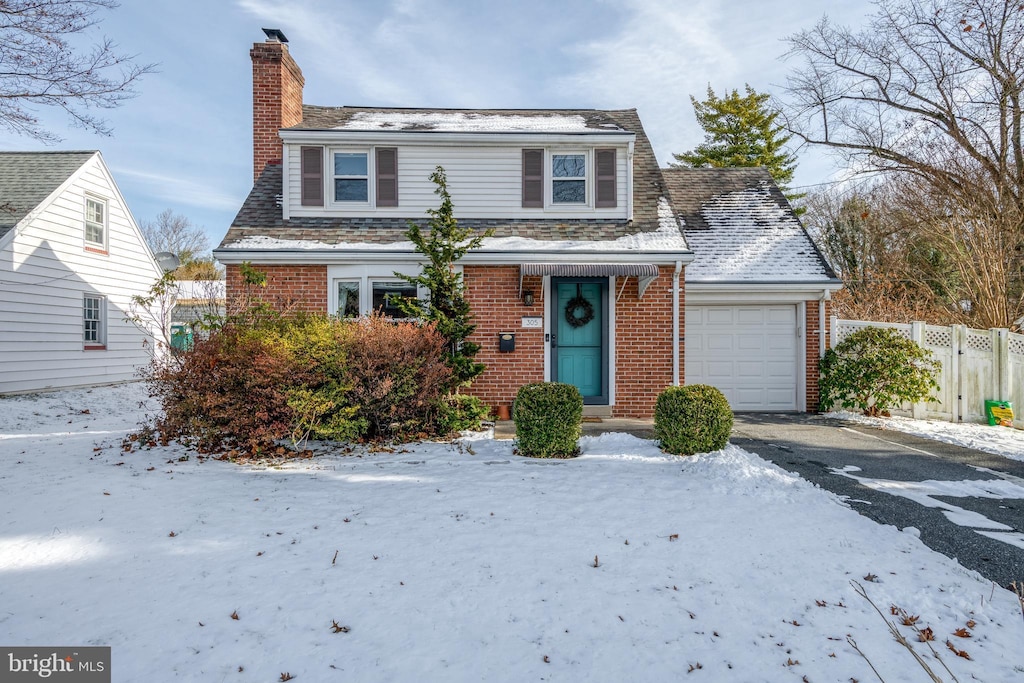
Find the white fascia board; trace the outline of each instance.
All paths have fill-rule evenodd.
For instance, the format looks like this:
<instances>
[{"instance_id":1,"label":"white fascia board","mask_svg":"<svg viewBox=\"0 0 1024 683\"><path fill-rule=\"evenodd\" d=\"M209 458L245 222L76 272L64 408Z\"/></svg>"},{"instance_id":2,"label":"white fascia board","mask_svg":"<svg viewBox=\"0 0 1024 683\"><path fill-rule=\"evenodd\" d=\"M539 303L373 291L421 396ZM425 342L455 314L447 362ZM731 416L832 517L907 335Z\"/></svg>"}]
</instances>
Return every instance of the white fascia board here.
<instances>
[{"instance_id":1,"label":"white fascia board","mask_svg":"<svg viewBox=\"0 0 1024 683\"><path fill-rule=\"evenodd\" d=\"M518 131L500 132L455 132L326 130L280 130L280 137L287 144L323 145L342 144L366 144L385 143L390 145L407 144L507 145L511 146L534 145L543 143L567 145L584 143L599 144L627 144L636 140L636 133L620 131L598 132L531 133Z\"/></svg>"},{"instance_id":2,"label":"white fascia board","mask_svg":"<svg viewBox=\"0 0 1024 683\"><path fill-rule=\"evenodd\" d=\"M757 303L794 303L831 297L831 293L843 288L841 281L833 280L822 282L798 282L788 283L766 282L728 283L703 283L685 282L685 301L687 305L696 304L734 304Z\"/></svg>"},{"instance_id":3,"label":"white fascia board","mask_svg":"<svg viewBox=\"0 0 1024 683\"><path fill-rule=\"evenodd\" d=\"M685 264L692 262L694 256L691 252L583 251L566 252L494 251L474 250L463 257L460 262L467 265L518 265L522 263L652 263L660 265L673 265L678 261ZM420 253L394 250L361 251L323 250L299 249L249 250L217 249L213 252L216 259L223 264L238 264L245 261L261 264L322 264L326 265L373 262L420 262L424 259Z\"/></svg>"}]
</instances>

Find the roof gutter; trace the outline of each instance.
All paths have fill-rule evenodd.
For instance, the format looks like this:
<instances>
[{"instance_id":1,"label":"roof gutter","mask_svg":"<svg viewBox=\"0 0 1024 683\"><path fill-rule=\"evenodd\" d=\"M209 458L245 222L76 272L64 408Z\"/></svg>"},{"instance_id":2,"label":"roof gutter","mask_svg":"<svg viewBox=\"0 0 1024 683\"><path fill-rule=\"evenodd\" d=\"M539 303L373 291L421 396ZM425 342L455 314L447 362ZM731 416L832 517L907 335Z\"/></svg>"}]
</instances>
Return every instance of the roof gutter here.
<instances>
[{"instance_id":1,"label":"roof gutter","mask_svg":"<svg viewBox=\"0 0 1024 683\"><path fill-rule=\"evenodd\" d=\"M482 132L375 130L325 129L306 130L285 129L280 131L280 136L284 143L322 145L336 143L381 143L394 144L399 141L403 144L413 143L436 144L440 142L494 144L538 143L573 144L587 143L600 144L632 144L636 138L636 133L625 131L602 131L592 130L576 132L569 131L563 132L500 131Z\"/></svg>"},{"instance_id":2,"label":"roof gutter","mask_svg":"<svg viewBox=\"0 0 1024 683\"><path fill-rule=\"evenodd\" d=\"M649 251L639 252L635 250L575 251L552 251L544 252L521 250L473 250L465 255L459 262L470 265L517 265L525 262L546 263L616 263L673 265L679 263L684 265L693 261L694 253L686 251ZM328 265L354 263L418 263L424 260L421 254L411 251L385 250L277 249L269 250L220 248L213 251L214 257L223 264L239 264L243 262L262 264L315 264Z\"/></svg>"}]
</instances>

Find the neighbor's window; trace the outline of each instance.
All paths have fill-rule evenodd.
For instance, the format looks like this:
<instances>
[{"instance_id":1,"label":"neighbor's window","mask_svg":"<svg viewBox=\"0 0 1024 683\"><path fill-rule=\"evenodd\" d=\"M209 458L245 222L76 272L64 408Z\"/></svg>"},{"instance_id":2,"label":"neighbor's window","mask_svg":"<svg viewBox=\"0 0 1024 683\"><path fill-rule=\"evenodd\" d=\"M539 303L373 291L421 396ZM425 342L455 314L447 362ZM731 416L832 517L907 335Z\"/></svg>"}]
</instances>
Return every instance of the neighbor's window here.
<instances>
[{"instance_id":1,"label":"neighbor's window","mask_svg":"<svg viewBox=\"0 0 1024 683\"><path fill-rule=\"evenodd\" d=\"M101 347L105 345L104 312L105 298L97 296L85 295L83 301L84 346L89 347Z\"/></svg>"},{"instance_id":2,"label":"neighbor's window","mask_svg":"<svg viewBox=\"0 0 1024 683\"><path fill-rule=\"evenodd\" d=\"M106 231L107 206L105 200L89 197L85 198L85 241L87 245L103 249L106 249Z\"/></svg>"},{"instance_id":3,"label":"neighbor's window","mask_svg":"<svg viewBox=\"0 0 1024 683\"><path fill-rule=\"evenodd\" d=\"M582 154L552 154L552 203L559 204L581 204L586 203L586 156Z\"/></svg>"},{"instance_id":4,"label":"neighbor's window","mask_svg":"<svg viewBox=\"0 0 1024 683\"><path fill-rule=\"evenodd\" d=\"M372 309L392 318L405 318L410 316L399 308L396 300L403 298L417 298L417 287L413 284L397 281L372 281L371 286L371 293Z\"/></svg>"},{"instance_id":5,"label":"neighbor's window","mask_svg":"<svg viewBox=\"0 0 1024 683\"><path fill-rule=\"evenodd\" d=\"M335 152L334 157L334 201L339 202L368 202L368 154L364 152Z\"/></svg>"},{"instance_id":6,"label":"neighbor's window","mask_svg":"<svg viewBox=\"0 0 1024 683\"><path fill-rule=\"evenodd\" d=\"M337 287L338 303L337 316L344 318L358 317L361 315L360 298L360 281L356 280L337 280Z\"/></svg>"}]
</instances>

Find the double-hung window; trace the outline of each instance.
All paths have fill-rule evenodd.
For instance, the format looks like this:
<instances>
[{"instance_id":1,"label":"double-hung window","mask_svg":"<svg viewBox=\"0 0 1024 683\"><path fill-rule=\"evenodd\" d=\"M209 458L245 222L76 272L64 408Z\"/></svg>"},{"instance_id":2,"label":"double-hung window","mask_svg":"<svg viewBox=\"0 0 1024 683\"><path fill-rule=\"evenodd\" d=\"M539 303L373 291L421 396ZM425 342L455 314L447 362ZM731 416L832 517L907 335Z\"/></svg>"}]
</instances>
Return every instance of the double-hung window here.
<instances>
[{"instance_id":1,"label":"double-hung window","mask_svg":"<svg viewBox=\"0 0 1024 683\"><path fill-rule=\"evenodd\" d=\"M584 153L571 154L553 153L551 160L552 204L585 204L587 200L587 157Z\"/></svg>"},{"instance_id":2,"label":"double-hung window","mask_svg":"<svg viewBox=\"0 0 1024 683\"><path fill-rule=\"evenodd\" d=\"M85 348L104 348L106 343L105 334L105 297L86 294L83 298L83 339Z\"/></svg>"},{"instance_id":3,"label":"double-hung window","mask_svg":"<svg viewBox=\"0 0 1024 683\"><path fill-rule=\"evenodd\" d=\"M84 232L85 246L95 249L106 250L107 246L107 201L86 195L85 202Z\"/></svg>"},{"instance_id":4,"label":"double-hung window","mask_svg":"<svg viewBox=\"0 0 1024 683\"><path fill-rule=\"evenodd\" d=\"M368 153L364 152L334 152L333 157L334 191L334 201L350 203L368 203L369 197Z\"/></svg>"}]
</instances>

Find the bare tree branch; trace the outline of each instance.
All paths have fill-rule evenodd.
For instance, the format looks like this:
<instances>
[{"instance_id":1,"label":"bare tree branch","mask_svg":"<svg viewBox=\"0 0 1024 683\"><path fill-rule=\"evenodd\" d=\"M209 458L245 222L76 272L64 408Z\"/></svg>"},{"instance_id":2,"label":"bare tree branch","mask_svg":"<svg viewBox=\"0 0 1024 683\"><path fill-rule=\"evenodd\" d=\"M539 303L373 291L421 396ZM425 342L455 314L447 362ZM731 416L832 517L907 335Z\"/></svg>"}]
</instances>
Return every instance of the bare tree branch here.
<instances>
[{"instance_id":1,"label":"bare tree branch","mask_svg":"<svg viewBox=\"0 0 1024 683\"><path fill-rule=\"evenodd\" d=\"M102 135L108 135L112 132L106 121L92 110L114 108L137 95L133 87L140 77L155 70L155 65L134 63L135 56L119 54L114 43L105 38L91 48L85 49L78 47L81 38L99 23L98 12L114 9L119 5L112 0L1 0L0 5L0 125L20 134L47 142L59 141L60 137L40 125L36 112L40 108L56 108L65 112L73 124Z\"/></svg>"}]
</instances>

